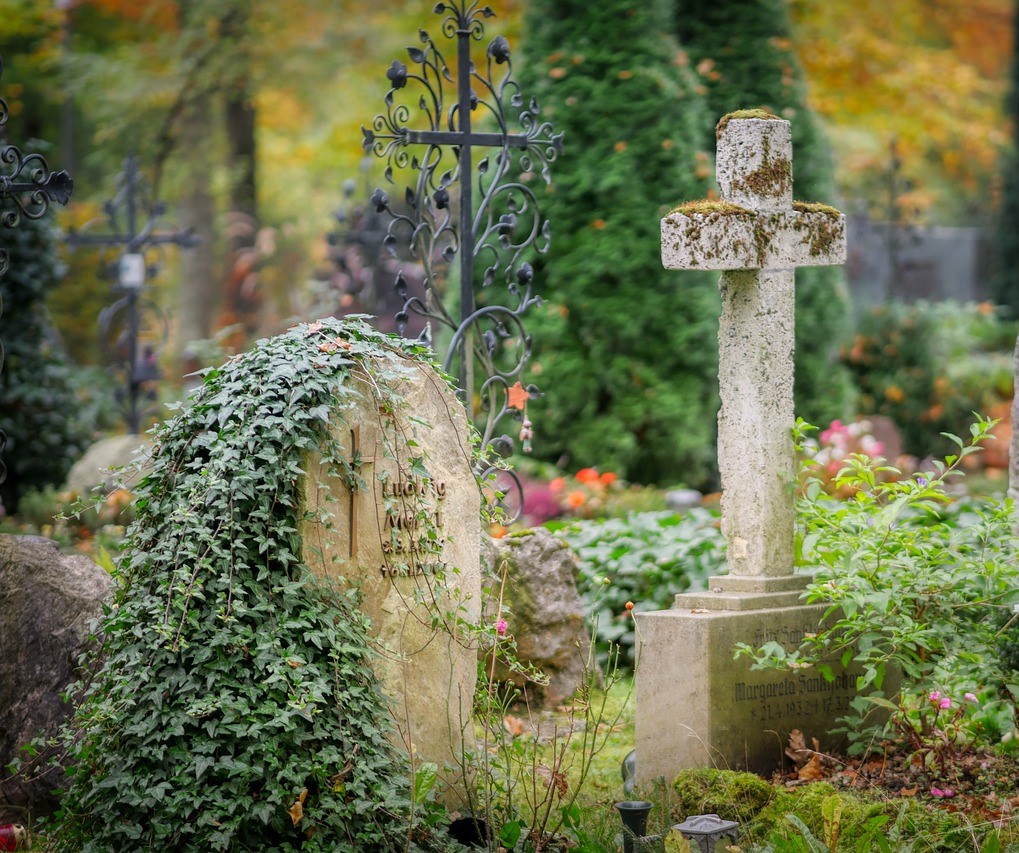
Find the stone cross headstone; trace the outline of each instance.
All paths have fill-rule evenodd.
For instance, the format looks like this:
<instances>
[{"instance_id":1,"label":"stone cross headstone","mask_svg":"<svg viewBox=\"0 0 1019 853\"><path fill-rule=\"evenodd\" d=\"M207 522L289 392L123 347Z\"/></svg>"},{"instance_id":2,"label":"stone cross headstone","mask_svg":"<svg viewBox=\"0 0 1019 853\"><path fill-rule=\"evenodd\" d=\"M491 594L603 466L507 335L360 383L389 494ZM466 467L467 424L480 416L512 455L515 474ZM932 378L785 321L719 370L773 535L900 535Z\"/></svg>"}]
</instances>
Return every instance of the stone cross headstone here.
<instances>
[{"instance_id":1,"label":"stone cross headstone","mask_svg":"<svg viewBox=\"0 0 1019 853\"><path fill-rule=\"evenodd\" d=\"M356 380L354 402L333 430L356 474L351 488L344 479L327 476L319 461L310 466L306 489L305 560L325 583L360 588L363 611L370 617L378 646L375 668L392 709L396 740L416 763L434 762L450 788L448 803L459 804L463 785L457 773L442 774L444 764L459 766L471 741L470 717L476 684L478 649L457 625L457 618L477 623L480 615L480 491L471 466L470 441L464 408L448 384L428 365L409 361L399 380L366 374ZM380 406L376 384L392 382L404 405L392 411ZM313 519L324 509L333 517L328 524ZM446 625L436 627L433 616Z\"/></svg>"},{"instance_id":2,"label":"stone cross headstone","mask_svg":"<svg viewBox=\"0 0 1019 853\"><path fill-rule=\"evenodd\" d=\"M789 731L799 728L808 737L822 737L834 717L848 709L850 683L844 672L828 683L816 671L751 671L745 660L733 660L733 646L740 641L758 645L774 639L791 649L817 627L823 608L798 603L808 578L793 572L795 464L793 442L794 268L801 266L842 264L846 256L845 218L830 206L793 203L790 123L756 109L727 115L717 127L717 174L721 202L697 202L679 207L662 219L662 257L666 269L720 270L719 385L718 458L722 484L722 527L727 543L729 575L710 578L708 592L677 595L673 608L636 617L640 645L636 677L636 737L638 782L673 776L683 767L716 766L768 772L781 764Z\"/></svg>"}]
</instances>

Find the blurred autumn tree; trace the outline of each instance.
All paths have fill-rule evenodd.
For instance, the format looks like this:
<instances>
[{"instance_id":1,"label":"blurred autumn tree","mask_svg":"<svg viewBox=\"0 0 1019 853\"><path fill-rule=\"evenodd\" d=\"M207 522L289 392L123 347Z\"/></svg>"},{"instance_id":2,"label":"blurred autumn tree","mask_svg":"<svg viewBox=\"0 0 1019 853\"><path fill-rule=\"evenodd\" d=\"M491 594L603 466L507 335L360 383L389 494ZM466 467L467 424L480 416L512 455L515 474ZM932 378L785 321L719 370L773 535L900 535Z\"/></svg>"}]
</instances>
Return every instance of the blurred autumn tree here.
<instances>
[{"instance_id":1,"label":"blurred autumn tree","mask_svg":"<svg viewBox=\"0 0 1019 853\"><path fill-rule=\"evenodd\" d=\"M673 40L668 37L671 4L660 0L530 0L525 13L521 83L526 96L536 96L544 112L565 135L562 155L553 167L554 186L541 205L553 228L551 250L537 268L538 292L548 301L528 324L534 334L535 378L546 395L535 414L537 453L573 468L596 464L638 482L705 484L713 467L715 422L718 299L714 275L665 272L660 259L660 219L673 204L705 195L711 170L705 143L711 122Z\"/></svg>"},{"instance_id":2,"label":"blurred autumn tree","mask_svg":"<svg viewBox=\"0 0 1019 853\"><path fill-rule=\"evenodd\" d=\"M944 224L971 224L985 222L998 156L1008 142L1008 127L1001 110L1011 52L1011 0L830 0L791 0L794 44L810 81L811 105L826 119L839 165L838 176L843 197L864 203L876 217L899 221L932 220ZM888 188L893 142L902 165L900 189L890 201ZM892 215L888 204L899 208Z\"/></svg>"},{"instance_id":3,"label":"blurred autumn tree","mask_svg":"<svg viewBox=\"0 0 1019 853\"><path fill-rule=\"evenodd\" d=\"M76 0L61 5L1 2L4 7L0 46L9 70L2 83L14 111L32 109L40 115L30 132L54 141L60 139L62 91L68 86L74 99L77 202L65 221L79 227L113 191L115 175L127 153L136 153L179 225L190 225L208 238L198 250L182 256L179 286L167 275L158 286L176 292L169 300L181 341L207 337L213 325L231 320L219 310L238 256L258 226L270 226L282 247L260 272L259 286L271 300L263 320L270 329L289 313L291 294L326 251L321 239L344 178L356 172L361 153L360 125L377 109L385 90L385 63L401 46L416 39L417 28L432 9L415 0L379 4L366 0L335 4L296 0L283 4L266 0ZM80 318L62 313L56 318L66 336L93 338L94 314L91 303ZM245 268L236 277L235 288L250 287Z\"/></svg>"},{"instance_id":4,"label":"blurred autumn tree","mask_svg":"<svg viewBox=\"0 0 1019 853\"><path fill-rule=\"evenodd\" d=\"M735 110L761 107L790 121L792 131L795 198L837 204L830 153L813 113L807 105L806 89L790 36L790 25L785 0L677 0L674 17L676 35L699 77L712 116L716 119ZM796 271L796 414L816 424L851 415L854 394L850 374L837 360L839 345L848 330L847 293L843 271L840 267L803 268ZM703 137L703 146L714 146L713 133Z\"/></svg>"}]
</instances>

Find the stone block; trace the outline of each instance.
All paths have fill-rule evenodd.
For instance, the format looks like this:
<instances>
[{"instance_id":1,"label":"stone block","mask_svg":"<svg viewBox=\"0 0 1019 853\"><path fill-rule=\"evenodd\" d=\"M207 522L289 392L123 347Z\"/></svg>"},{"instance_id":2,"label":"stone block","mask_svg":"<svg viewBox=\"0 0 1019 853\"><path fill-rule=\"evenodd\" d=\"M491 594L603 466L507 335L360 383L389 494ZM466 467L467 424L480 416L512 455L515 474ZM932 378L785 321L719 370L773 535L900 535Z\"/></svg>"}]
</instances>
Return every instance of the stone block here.
<instances>
[{"instance_id":1,"label":"stone block","mask_svg":"<svg viewBox=\"0 0 1019 853\"><path fill-rule=\"evenodd\" d=\"M843 264L846 256L845 217L832 209L811 205L801 205L787 212L755 212L728 204L720 203L702 210L677 208L661 220L662 261L666 269L687 270L790 269L802 266L820 266Z\"/></svg>"},{"instance_id":2,"label":"stone block","mask_svg":"<svg viewBox=\"0 0 1019 853\"><path fill-rule=\"evenodd\" d=\"M751 670L747 658L733 659L734 644L744 642L757 646L774 639L790 650L799 645L805 633L817 630L824 608L818 604L758 609L711 610L686 605L685 596L678 596L676 609L636 615L639 640L636 687L637 784L647 784L662 776L670 781L682 769L709 766L769 774L788 761L784 753L791 730L798 729L808 738L817 737L825 749L839 746L825 735L835 718L847 712L855 692L855 680L837 668L835 682L829 683L814 668L793 671Z\"/></svg>"}]
</instances>

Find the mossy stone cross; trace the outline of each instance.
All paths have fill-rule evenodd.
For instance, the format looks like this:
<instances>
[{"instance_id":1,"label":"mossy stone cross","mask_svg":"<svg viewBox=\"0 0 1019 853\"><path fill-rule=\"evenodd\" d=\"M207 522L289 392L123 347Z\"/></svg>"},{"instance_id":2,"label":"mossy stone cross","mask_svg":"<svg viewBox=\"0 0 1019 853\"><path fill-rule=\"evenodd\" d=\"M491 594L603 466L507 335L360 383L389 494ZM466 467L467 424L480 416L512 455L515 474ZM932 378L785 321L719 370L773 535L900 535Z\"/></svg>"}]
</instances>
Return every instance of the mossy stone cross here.
<instances>
[{"instance_id":1,"label":"mossy stone cross","mask_svg":"<svg viewBox=\"0 0 1019 853\"><path fill-rule=\"evenodd\" d=\"M795 472L793 441L794 268L801 266L837 265L846 261L845 217L826 205L793 203L791 123L759 110L735 112L720 120L717 130L717 178L723 200L694 202L671 211L661 222L663 265L669 269L721 270L722 309L719 330L719 386L721 401L718 435L718 457L722 486L722 524L728 547L729 577L711 580L711 586L734 592L778 592L799 587L793 575L794 509L793 483Z\"/></svg>"}]
</instances>

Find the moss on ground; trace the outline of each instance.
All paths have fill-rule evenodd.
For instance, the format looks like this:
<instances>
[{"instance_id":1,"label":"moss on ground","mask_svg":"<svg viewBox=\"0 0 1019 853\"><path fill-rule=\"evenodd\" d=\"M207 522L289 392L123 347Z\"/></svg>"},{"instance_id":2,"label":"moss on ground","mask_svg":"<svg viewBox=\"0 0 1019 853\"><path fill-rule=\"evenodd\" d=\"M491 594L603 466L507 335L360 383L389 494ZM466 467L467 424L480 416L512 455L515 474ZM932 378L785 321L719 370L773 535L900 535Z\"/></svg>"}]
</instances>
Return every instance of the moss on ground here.
<instances>
[{"instance_id":1,"label":"moss on ground","mask_svg":"<svg viewBox=\"0 0 1019 853\"><path fill-rule=\"evenodd\" d=\"M776 792L772 785L755 774L733 771L699 768L682 771L673 781L672 787L677 799L678 812L683 817L701 814L716 814L723 819L736 821L743 825L750 823L771 802Z\"/></svg>"}]
</instances>

